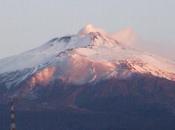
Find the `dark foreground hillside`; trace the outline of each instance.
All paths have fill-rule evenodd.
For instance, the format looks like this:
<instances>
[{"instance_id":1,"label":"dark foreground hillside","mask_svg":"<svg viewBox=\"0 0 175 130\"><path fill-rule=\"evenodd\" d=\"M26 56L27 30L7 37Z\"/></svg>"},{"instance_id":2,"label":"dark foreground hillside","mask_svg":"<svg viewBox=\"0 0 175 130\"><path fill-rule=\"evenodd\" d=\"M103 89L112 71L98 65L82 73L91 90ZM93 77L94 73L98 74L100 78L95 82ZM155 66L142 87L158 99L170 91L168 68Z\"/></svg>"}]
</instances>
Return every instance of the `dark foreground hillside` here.
<instances>
[{"instance_id":1,"label":"dark foreground hillside","mask_svg":"<svg viewBox=\"0 0 175 130\"><path fill-rule=\"evenodd\" d=\"M161 110L153 106L151 106L144 109L143 108L139 111L132 110L128 110L124 112L106 113L86 113L64 112L51 112L47 111L37 112L17 112L17 130L174 130L175 128L175 116L174 116L169 112L165 110ZM6 109L1 108L0 115L0 130L9 130L9 114Z\"/></svg>"},{"instance_id":2,"label":"dark foreground hillside","mask_svg":"<svg viewBox=\"0 0 175 130\"><path fill-rule=\"evenodd\" d=\"M67 86L67 89L63 89L64 87L58 83L54 83L49 86L45 89L41 87L37 93L39 95L37 100L30 102L27 100L20 100L24 102L17 106L18 110L16 113L17 130L175 130L175 105L174 107L175 99L175 82L164 79L159 78L150 76L137 76L130 79L124 80L117 80L113 79L97 83L93 85L77 86ZM9 106L4 106L0 105L0 130L9 130L9 117L10 119L9 110ZM47 101L49 106L55 106L56 109L33 109L40 107L42 103ZM27 109L22 109L21 105L25 108L33 108L29 111L24 111ZM60 106L62 102L64 105ZM73 106L75 107L68 107Z\"/></svg>"}]
</instances>

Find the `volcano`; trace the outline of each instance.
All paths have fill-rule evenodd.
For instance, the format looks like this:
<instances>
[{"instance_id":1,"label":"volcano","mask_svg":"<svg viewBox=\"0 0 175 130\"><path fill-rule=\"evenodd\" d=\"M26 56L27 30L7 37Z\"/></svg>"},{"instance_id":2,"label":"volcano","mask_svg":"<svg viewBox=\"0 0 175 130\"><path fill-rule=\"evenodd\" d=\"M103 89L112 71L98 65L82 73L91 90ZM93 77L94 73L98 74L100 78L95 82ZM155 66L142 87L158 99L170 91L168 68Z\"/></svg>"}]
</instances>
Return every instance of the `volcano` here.
<instances>
[{"instance_id":1,"label":"volcano","mask_svg":"<svg viewBox=\"0 0 175 130\"><path fill-rule=\"evenodd\" d=\"M128 46L129 41L127 36L128 32L115 36L91 25L87 25L76 34L72 35L54 38L41 46L18 55L17 55L0 60L0 105L7 105L9 101L13 97L16 101L16 109L20 111L54 111L65 112L105 114L112 114L112 118L117 113L121 117L125 117L129 112L132 116L132 120L134 114L138 113L134 116L143 118L145 113L155 117L155 113L161 116L162 119L167 119L167 115L174 115L175 111L175 62L135 48ZM165 128L163 127L154 127L158 125L149 124L147 128ZM120 127L119 123L117 127L109 127L113 130ZM143 122L148 119L145 117ZM133 127L130 123L129 128ZM91 129L96 129L92 127L88 127ZM125 43L120 39L124 39ZM103 129L108 127L103 126ZM133 128L139 128L134 126ZM127 45L125 44L127 40Z\"/></svg>"}]
</instances>

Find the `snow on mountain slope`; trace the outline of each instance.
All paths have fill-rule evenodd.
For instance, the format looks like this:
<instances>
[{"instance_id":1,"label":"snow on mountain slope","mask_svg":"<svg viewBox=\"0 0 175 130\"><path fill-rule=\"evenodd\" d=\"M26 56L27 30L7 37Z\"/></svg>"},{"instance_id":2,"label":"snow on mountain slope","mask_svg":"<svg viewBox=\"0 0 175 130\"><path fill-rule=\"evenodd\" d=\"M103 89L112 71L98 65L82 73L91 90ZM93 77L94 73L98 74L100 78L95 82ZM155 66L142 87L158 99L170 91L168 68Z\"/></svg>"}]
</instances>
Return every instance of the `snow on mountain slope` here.
<instances>
[{"instance_id":1,"label":"snow on mountain slope","mask_svg":"<svg viewBox=\"0 0 175 130\"><path fill-rule=\"evenodd\" d=\"M4 68L0 70L0 73L13 71L17 70L21 70L25 68L30 68L47 63L47 62L61 52L66 50L69 49L79 47L84 47L88 45L90 41L90 39L89 37L81 36L83 37L75 36L67 36L69 37L56 38L48 42L42 46L19 55L7 58L0 61L0 68Z\"/></svg>"},{"instance_id":2,"label":"snow on mountain slope","mask_svg":"<svg viewBox=\"0 0 175 130\"><path fill-rule=\"evenodd\" d=\"M91 25L86 25L78 34L59 38L55 38L51 40L43 45L37 48L12 57L6 58L0 61L0 73L1 77L5 77L7 77L3 75L8 75L8 73L19 71L23 71L29 68L28 72L14 79L13 75L9 75L7 79L5 78L3 82L8 81L9 77L12 78L12 82L9 86L22 80L26 80L29 76L31 81L31 86L35 86L35 84L40 83L46 84L52 80L58 79L68 83L81 84L87 83L104 79L113 77L118 78L126 78L130 76L135 73L148 74L169 79L170 80L175 80L175 62L166 59L129 47L124 46L123 43L118 42L116 38L102 30ZM120 34L123 40L124 35Z\"/></svg>"}]
</instances>

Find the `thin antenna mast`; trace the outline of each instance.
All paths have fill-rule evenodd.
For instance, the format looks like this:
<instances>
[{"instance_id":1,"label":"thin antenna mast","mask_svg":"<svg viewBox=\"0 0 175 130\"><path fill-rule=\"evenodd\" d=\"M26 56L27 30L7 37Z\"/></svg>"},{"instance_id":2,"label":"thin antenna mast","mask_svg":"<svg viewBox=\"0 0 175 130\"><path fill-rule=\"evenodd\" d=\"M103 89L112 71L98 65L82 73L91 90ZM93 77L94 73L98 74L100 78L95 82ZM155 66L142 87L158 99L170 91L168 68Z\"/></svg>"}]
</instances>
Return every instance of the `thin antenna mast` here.
<instances>
[{"instance_id":1,"label":"thin antenna mast","mask_svg":"<svg viewBox=\"0 0 175 130\"><path fill-rule=\"evenodd\" d=\"M12 99L10 103L10 121L11 119L10 126L10 130L16 130L16 119L15 108L14 99Z\"/></svg>"}]
</instances>

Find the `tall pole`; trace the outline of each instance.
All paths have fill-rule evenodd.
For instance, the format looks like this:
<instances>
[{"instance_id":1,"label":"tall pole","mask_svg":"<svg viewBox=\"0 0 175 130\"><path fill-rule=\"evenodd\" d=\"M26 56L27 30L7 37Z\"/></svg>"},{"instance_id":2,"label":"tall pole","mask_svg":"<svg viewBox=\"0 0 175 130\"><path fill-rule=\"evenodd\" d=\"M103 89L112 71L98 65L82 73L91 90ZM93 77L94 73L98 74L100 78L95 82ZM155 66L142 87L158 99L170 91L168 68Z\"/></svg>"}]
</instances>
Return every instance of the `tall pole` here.
<instances>
[{"instance_id":1,"label":"tall pole","mask_svg":"<svg viewBox=\"0 0 175 130\"><path fill-rule=\"evenodd\" d=\"M11 119L10 126L10 130L16 130L16 120L15 109L14 100L12 100L10 104L10 121Z\"/></svg>"}]
</instances>

